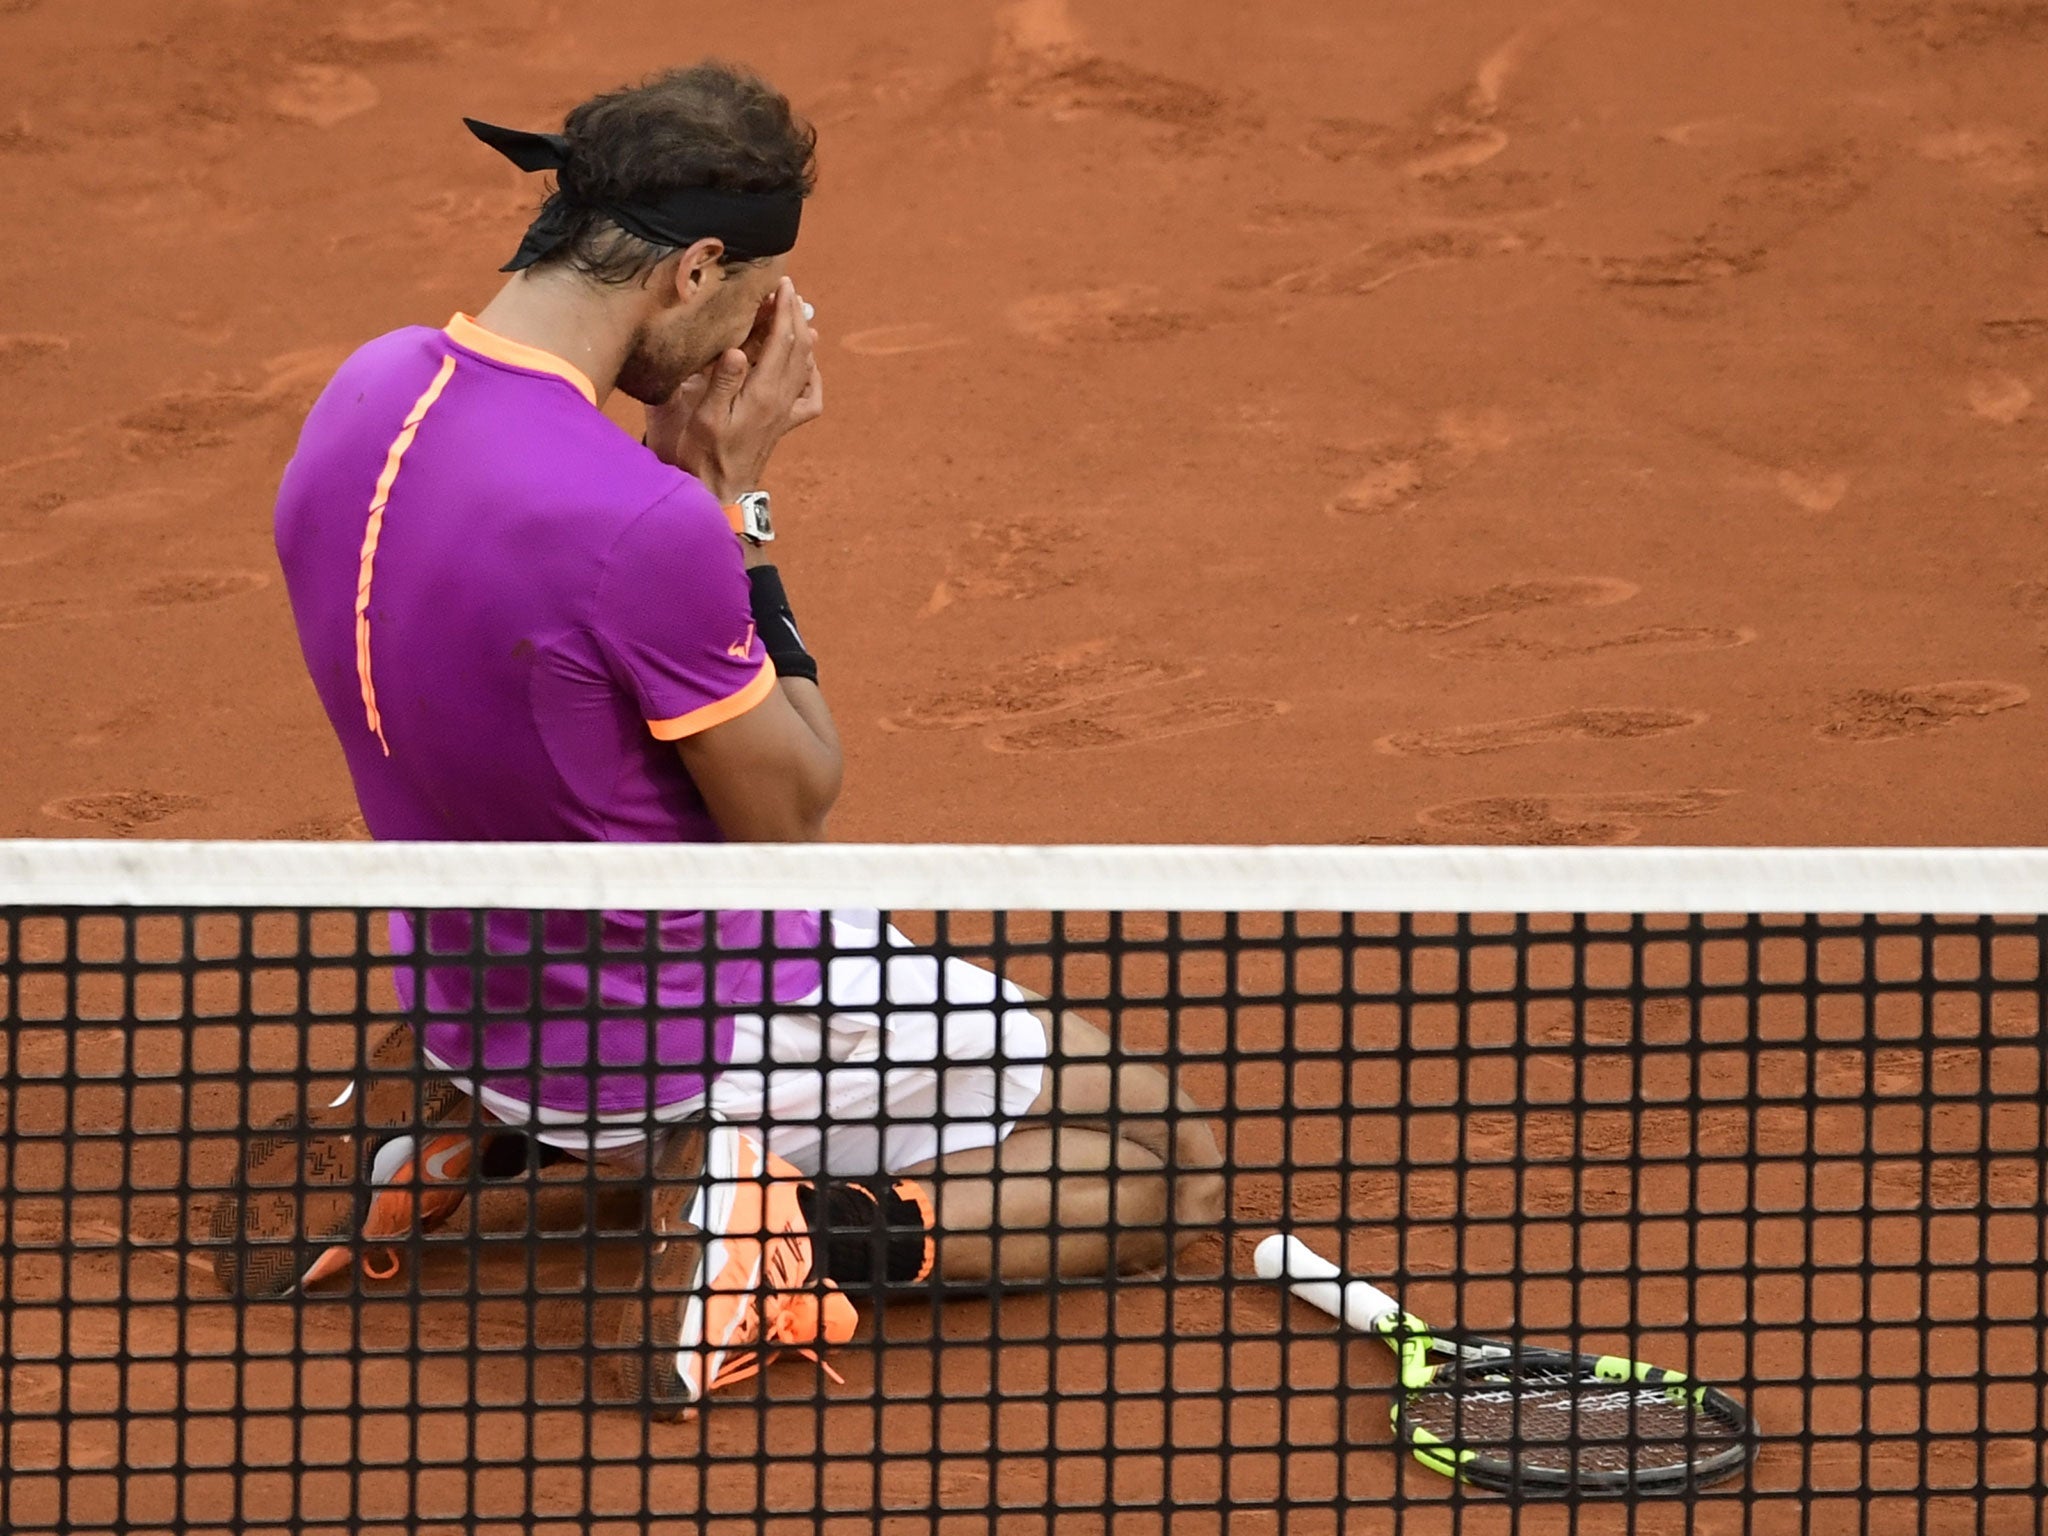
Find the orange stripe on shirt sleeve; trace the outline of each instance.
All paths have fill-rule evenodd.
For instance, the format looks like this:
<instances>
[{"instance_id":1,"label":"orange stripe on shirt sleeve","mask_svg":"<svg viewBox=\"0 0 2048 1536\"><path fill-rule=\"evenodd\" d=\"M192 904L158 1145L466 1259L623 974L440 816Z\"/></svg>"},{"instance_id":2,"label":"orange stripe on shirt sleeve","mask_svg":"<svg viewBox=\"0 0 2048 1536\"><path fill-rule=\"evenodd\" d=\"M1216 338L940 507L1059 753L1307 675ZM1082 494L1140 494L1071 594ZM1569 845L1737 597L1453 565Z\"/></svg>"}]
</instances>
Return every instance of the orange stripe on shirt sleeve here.
<instances>
[{"instance_id":1,"label":"orange stripe on shirt sleeve","mask_svg":"<svg viewBox=\"0 0 2048 1536\"><path fill-rule=\"evenodd\" d=\"M657 740L677 741L742 715L766 699L775 685L776 675L772 661L764 659L761 669L749 683L732 695L671 719L647 722L649 730Z\"/></svg>"},{"instance_id":2,"label":"orange stripe on shirt sleeve","mask_svg":"<svg viewBox=\"0 0 2048 1536\"><path fill-rule=\"evenodd\" d=\"M422 420L441 395L456 367L455 357L445 357L436 376L415 403L389 449L372 498L360 555L355 612L355 628L358 675L367 722L387 757L391 751L384 735L372 677L369 609L375 561L386 507L404 457L416 438Z\"/></svg>"}]
</instances>

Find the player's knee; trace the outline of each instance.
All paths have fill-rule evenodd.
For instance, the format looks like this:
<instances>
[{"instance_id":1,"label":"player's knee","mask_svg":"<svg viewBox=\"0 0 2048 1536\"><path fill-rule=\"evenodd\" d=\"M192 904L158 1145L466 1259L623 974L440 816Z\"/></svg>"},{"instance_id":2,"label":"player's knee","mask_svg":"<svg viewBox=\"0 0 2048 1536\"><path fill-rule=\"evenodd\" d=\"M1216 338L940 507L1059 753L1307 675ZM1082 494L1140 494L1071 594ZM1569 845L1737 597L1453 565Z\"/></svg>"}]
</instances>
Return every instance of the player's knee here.
<instances>
[{"instance_id":1,"label":"player's knee","mask_svg":"<svg viewBox=\"0 0 2048 1536\"><path fill-rule=\"evenodd\" d=\"M1162 1174L1126 1175L1117 1183L1113 1261L1117 1271L1126 1274L1155 1271L1168 1261L1176 1245L1171 1239L1174 1192L1172 1181Z\"/></svg>"},{"instance_id":2,"label":"player's knee","mask_svg":"<svg viewBox=\"0 0 2048 1536\"><path fill-rule=\"evenodd\" d=\"M1220 1145L1209 1119L1184 1116L1177 1121L1176 1136L1178 1160L1181 1168L1209 1173L1222 1168L1224 1160Z\"/></svg>"},{"instance_id":3,"label":"player's knee","mask_svg":"<svg viewBox=\"0 0 2048 1536\"><path fill-rule=\"evenodd\" d=\"M1222 1224L1227 1211L1227 1185L1222 1173L1213 1170L1183 1171L1176 1180L1174 1219L1176 1227L1187 1236Z\"/></svg>"},{"instance_id":4,"label":"player's knee","mask_svg":"<svg viewBox=\"0 0 2048 1536\"><path fill-rule=\"evenodd\" d=\"M1125 1230L1141 1231L1159 1229L1168 1225L1174 1206L1173 1185L1165 1173L1125 1173L1118 1179L1115 1195L1114 1225Z\"/></svg>"}]
</instances>

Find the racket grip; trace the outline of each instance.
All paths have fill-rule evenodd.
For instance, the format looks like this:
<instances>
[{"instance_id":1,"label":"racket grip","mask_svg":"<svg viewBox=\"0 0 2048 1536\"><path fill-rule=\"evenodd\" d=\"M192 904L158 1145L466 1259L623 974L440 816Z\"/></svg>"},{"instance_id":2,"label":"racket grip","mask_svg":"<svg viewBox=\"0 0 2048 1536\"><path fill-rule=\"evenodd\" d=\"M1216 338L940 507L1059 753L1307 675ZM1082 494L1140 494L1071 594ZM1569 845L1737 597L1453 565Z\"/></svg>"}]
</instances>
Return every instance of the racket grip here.
<instances>
[{"instance_id":1,"label":"racket grip","mask_svg":"<svg viewBox=\"0 0 2048 1536\"><path fill-rule=\"evenodd\" d=\"M1254 1253L1255 1270L1263 1280L1286 1280L1293 1295L1361 1332L1378 1333L1383 1323L1401 1312L1396 1299L1363 1279L1345 1278L1340 1268L1291 1235L1277 1234L1262 1241Z\"/></svg>"}]
</instances>

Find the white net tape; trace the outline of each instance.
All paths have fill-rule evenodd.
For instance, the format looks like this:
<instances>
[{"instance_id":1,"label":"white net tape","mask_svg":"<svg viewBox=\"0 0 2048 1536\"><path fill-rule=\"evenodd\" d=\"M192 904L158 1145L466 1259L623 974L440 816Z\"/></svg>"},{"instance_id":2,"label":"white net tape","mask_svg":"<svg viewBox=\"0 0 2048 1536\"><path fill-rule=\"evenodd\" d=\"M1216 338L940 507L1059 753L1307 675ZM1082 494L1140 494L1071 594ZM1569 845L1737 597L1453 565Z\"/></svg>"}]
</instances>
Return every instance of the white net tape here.
<instances>
[{"instance_id":1,"label":"white net tape","mask_svg":"<svg viewBox=\"0 0 2048 1536\"><path fill-rule=\"evenodd\" d=\"M2048 848L1653 848L1090 846L465 844L0 840L0 906L546 907L568 909L867 907L907 910L1274 912L2025 914L2048 913Z\"/></svg>"}]
</instances>

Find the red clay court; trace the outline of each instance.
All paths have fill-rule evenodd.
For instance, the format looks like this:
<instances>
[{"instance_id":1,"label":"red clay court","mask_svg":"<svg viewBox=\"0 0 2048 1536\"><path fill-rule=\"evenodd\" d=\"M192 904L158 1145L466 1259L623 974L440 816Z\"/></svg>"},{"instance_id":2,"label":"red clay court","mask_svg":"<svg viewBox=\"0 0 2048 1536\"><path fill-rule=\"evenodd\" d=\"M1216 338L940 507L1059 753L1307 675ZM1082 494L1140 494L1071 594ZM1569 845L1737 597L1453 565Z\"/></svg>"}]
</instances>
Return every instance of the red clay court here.
<instances>
[{"instance_id":1,"label":"red clay court","mask_svg":"<svg viewBox=\"0 0 2048 1536\"><path fill-rule=\"evenodd\" d=\"M544 128L586 94L709 53L756 65L820 127L823 177L793 267L821 325L829 412L776 456L779 553L848 748L839 841L1415 844L2030 845L2046 842L2048 615L2048 6L2037 0L1305 0L1261 7L1202 0L763 0L750 4L0 0L0 389L0 670L10 707L0 837L360 838L344 767L303 671L271 545L270 502L306 406L363 339L481 305L534 206L537 188L463 133L462 115ZM1276 1003L1251 962L1242 998L1179 1019L1184 1048L1324 1051L1304 1072L1218 1058L1204 1089L1241 1101L1237 1219L1356 1223L1355 1262L1437 1264L1417 1300L1449 1306L1451 1267L1526 1274L1532 1251L1465 1246L1520 1219L1572 1248L1537 1271L1613 1277L1652 1253L1677 1276L1746 1211L1785 1213L1773 1337L1815 1336L1803 1382L1750 1394L1771 1427L1896 1437L1814 1458L1768 1448L1752 1486L1818 1500L1574 1510L1446 1501L1384 1450L1383 1396L1331 1394L1340 1376L1385 1381L1377 1346L1281 1339L1278 1297L1204 1283L1250 1250L1194 1249L1186 1283L954 1306L941 1352L920 1309L894 1320L886 1402L860 1349L821 1409L802 1370L770 1376L773 1404L670 1430L529 1402L574 1395L567 1376L410 1357L407 1305L180 1313L176 1256L13 1256L6 1430L15 1530L266 1530L348 1514L359 1530L639 1530L963 1532L1121 1530L1376 1531L1398 1475L1404 1532L1917 1530L2018 1536L2041 1521L2039 996L1896 1016L1523 1009L1513 1038L1585 1049L1579 1075L1470 1113L1469 1012L1352 1026ZM198 1065L202 1048L110 1028L134 999L81 989L85 1033L51 1028L67 1002L25 980L10 990L10 1130L42 1138L91 1113L166 1132L203 1120L205 1094L96 1101L72 1079ZM85 1146L62 1201L15 1150L8 1242L118 1245L175 1203L111 1193L177 1181L175 1135L123 1172L120 1147ZM1634 1292L1490 1291L1478 1309L1684 1329L1738 1377L1751 1291L1636 1281ZM2013 1383L1945 1399L1939 1359L1874 1367L1865 1323L1908 1354L1949 1340L1964 1378L2008 1347L2033 1351ZM1588 1114L1643 1092L1640 1048L1692 1041L1669 1123ZM1329 1054L1346 1040L1420 1052L1401 1115ZM1164 1043L1158 989L1083 953L1072 985L1124 997L1135 1042ZM355 1375L194 1362L243 1350L358 1349ZM67 1412L40 1304L76 1300ZM1771 1143L1758 1086L1798 1069L1797 1125ZM1895 1295L1843 1243L1920 1254ZM1638 1166L1692 1151L1713 1166L1669 1189ZM515 1296L478 1313L478 1336L528 1326ZM22 928L9 961L45 959L68 938ZM1408 1120L1413 1166L1373 1171ZM323 1066L350 1053L338 1025L314 1041ZM517 1464L586 1450L604 1470ZM1720 1130L1701 1105L1749 1104Z\"/></svg>"}]
</instances>

